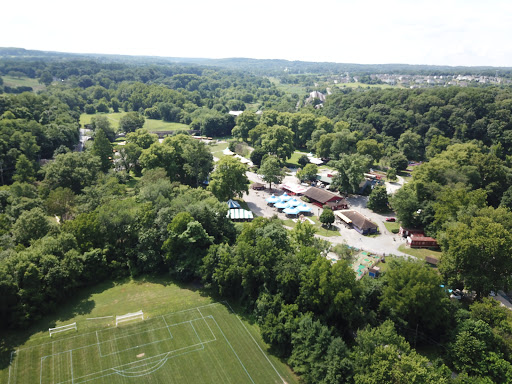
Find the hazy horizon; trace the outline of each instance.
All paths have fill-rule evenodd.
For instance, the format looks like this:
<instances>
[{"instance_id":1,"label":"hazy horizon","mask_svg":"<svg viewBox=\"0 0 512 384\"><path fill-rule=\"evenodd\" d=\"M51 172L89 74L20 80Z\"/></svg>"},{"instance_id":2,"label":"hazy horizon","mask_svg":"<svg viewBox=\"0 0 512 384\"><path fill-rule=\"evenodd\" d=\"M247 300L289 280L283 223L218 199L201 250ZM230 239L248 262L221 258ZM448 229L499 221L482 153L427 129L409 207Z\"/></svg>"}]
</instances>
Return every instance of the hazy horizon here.
<instances>
[{"instance_id":1,"label":"hazy horizon","mask_svg":"<svg viewBox=\"0 0 512 384\"><path fill-rule=\"evenodd\" d=\"M507 42L512 33L512 3L502 0L491 0L484 5L474 0L420 1L412 3L404 0L351 2L342 0L328 0L318 5L303 1L263 1L242 3L232 0L213 2L202 0L165 4L152 0L143 3L93 0L72 8L63 0L50 0L43 3L29 0L4 4L4 17L0 26L0 46L59 52L188 58L245 58L319 62L370 64L390 64L512 67L512 46Z\"/></svg>"}]
</instances>

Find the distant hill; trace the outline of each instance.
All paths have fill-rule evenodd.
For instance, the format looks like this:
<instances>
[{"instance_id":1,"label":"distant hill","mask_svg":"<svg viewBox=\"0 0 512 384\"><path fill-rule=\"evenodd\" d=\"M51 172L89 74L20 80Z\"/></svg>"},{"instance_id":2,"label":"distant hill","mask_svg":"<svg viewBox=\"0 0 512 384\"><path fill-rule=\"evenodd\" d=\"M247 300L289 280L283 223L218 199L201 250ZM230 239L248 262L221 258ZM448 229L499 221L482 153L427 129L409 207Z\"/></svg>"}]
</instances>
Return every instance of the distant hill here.
<instances>
[{"instance_id":1,"label":"distant hill","mask_svg":"<svg viewBox=\"0 0 512 384\"><path fill-rule=\"evenodd\" d=\"M162 65L168 63L192 64L242 70L262 75L305 74L342 74L347 72L353 75L376 74L408 74L431 75L476 75L512 77L512 67L495 67L487 66L471 67L459 66L455 67L447 66L399 64L366 64L319 62L293 61L273 59L230 58L220 59L198 58L165 57L157 56L138 56L107 54L86 54L30 50L13 47L0 48L0 59L64 60L69 59L93 59L103 62Z\"/></svg>"}]
</instances>

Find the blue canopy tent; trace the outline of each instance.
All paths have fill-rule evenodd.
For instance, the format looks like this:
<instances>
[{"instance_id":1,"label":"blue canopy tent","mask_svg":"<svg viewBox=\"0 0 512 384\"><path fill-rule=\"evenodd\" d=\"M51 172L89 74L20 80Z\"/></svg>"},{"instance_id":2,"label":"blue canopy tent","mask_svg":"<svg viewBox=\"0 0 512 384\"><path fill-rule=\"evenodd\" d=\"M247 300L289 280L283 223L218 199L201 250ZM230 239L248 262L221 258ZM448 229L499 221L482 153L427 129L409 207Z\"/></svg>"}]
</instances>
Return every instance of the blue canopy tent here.
<instances>
[{"instance_id":1,"label":"blue canopy tent","mask_svg":"<svg viewBox=\"0 0 512 384\"><path fill-rule=\"evenodd\" d=\"M237 202L231 199L227 201L228 207L230 209L234 209L241 208L240 204Z\"/></svg>"},{"instance_id":2,"label":"blue canopy tent","mask_svg":"<svg viewBox=\"0 0 512 384\"><path fill-rule=\"evenodd\" d=\"M299 212L300 211L296 209L298 208L294 208L291 207L284 209L283 212L288 215L297 215Z\"/></svg>"},{"instance_id":3,"label":"blue canopy tent","mask_svg":"<svg viewBox=\"0 0 512 384\"><path fill-rule=\"evenodd\" d=\"M288 203L289 205L294 207L300 205L301 203L301 202L297 200L294 198L288 201Z\"/></svg>"},{"instance_id":4,"label":"blue canopy tent","mask_svg":"<svg viewBox=\"0 0 512 384\"><path fill-rule=\"evenodd\" d=\"M291 199L291 195L290 197L286 192L284 194L280 196L280 200L284 202L285 201L287 201Z\"/></svg>"},{"instance_id":5,"label":"blue canopy tent","mask_svg":"<svg viewBox=\"0 0 512 384\"><path fill-rule=\"evenodd\" d=\"M274 207L279 209L288 208L289 206L290 205L286 202L280 201L282 202L279 202L275 204L274 203Z\"/></svg>"},{"instance_id":6,"label":"blue canopy tent","mask_svg":"<svg viewBox=\"0 0 512 384\"><path fill-rule=\"evenodd\" d=\"M311 212L312 208L306 205L307 204L303 204L296 207L296 209L300 212Z\"/></svg>"},{"instance_id":7,"label":"blue canopy tent","mask_svg":"<svg viewBox=\"0 0 512 384\"><path fill-rule=\"evenodd\" d=\"M273 194L268 198L267 197L266 202L270 204L274 204L280 201L278 197L277 197Z\"/></svg>"}]
</instances>

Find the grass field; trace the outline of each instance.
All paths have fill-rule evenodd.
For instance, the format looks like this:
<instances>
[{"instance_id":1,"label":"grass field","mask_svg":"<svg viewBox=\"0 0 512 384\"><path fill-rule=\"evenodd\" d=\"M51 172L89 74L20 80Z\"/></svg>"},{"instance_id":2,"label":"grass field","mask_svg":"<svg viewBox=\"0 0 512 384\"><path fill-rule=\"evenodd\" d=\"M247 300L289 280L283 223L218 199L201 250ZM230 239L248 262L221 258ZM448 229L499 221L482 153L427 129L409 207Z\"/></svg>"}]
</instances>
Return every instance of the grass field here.
<instances>
[{"instance_id":1,"label":"grass field","mask_svg":"<svg viewBox=\"0 0 512 384\"><path fill-rule=\"evenodd\" d=\"M161 120L149 119L145 118L145 123L143 127L144 128L151 132L158 131L165 131L174 130L172 131L188 130L189 126L185 124L170 122L166 122ZM117 130L119 126L119 121L126 112L119 112L115 113L102 114L109 119L113 127ZM80 117L80 123L82 126L86 124L90 124L92 117L100 115L101 114L92 115L83 113Z\"/></svg>"},{"instance_id":2,"label":"grass field","mask_svg":"<svg viewBox=\"0 0 512 384\"><path fill-rule=\"evenodd\" d=\"M224 143L218 143L209 145L208 147L210 150L213 156L220 159L221 158L225 156L223 153L224 150L228 147L228 143L226 142L222 142Z\"/></svg>"},{"instance_id":3,"label":"grass field","mask_svg":"<svg viewBox=\"0 0 512 384\"><path fill-rule=\"evenodd\" d=\"M2 76L3 82L4 80L4 85L11 87L15 87L24 86L32 87L34 91L38 91L44 89L46 85L39 83L38 79L34 79L26 77L16 78L18 77L6 76Z\"/></svg>"},{"instance_id":4,"label":"grass field","mask_svg":"<svg viewBox=\"0 0 512 384\"><path fill-rule=\"evenodd\" d=\"M396 230L398 231L400 227L400 223L398 222L391 222L383 221L383 223L386 228L389 232L393 232L391 231Z\"/></svg>"},{"instance_id":5,"label":"grass field","mask_svg":"<svg viewBox=\"0 0 512 384\"><path fill-rule=\"evenodd\" d=\"M442 252L429 249L410 248L403 244L399 246L398 250L407 254L414 256L419 259L424 260L426 256L430 256L440 260L442 256Z\"/></svg>"},{"instance_id":6,"label":"grass field","mask_svg":"<svg viewBox=\"0 0 512 384\"><path fill-rule=\"evenodd\" d=\"M333 225L330 229L328 229L322 226L321 222L319 220L317 216L312 215L307 217L310 219L315 223L314 226L316 230L316 234L326 237L332 237L341 236L337 227ZM285 219L287 220L282 220L284 225L288 227L293 228L298 224L291 219Z\"/></svg>"},{"instance_id":7,"label":"grass field","mask_svg":"<svg viewBox=\"0 0 512 384\"><path fill-rule=\"evenodd\" d=\"M66 308L65 313L81 313L74 317L59 315L57 325L68 324L76 321L78 331L72 330L56 334L51 338L43 331L32 334L28 340L13 350L10 366L0 371L0 382L9 384L52 383L109 383L297 383L296 379L287 367L277 359L267 354L256 326L245 323L226 302L218 303L198 292L161 281L142 281L128 281L114 286L108 286L81 298L74 308ZM144 313L144 320L138 318L115 327L115 316L141 309ZM55 322L48 319L40 327L55 326Z\"/></svg>"}]
</instances>

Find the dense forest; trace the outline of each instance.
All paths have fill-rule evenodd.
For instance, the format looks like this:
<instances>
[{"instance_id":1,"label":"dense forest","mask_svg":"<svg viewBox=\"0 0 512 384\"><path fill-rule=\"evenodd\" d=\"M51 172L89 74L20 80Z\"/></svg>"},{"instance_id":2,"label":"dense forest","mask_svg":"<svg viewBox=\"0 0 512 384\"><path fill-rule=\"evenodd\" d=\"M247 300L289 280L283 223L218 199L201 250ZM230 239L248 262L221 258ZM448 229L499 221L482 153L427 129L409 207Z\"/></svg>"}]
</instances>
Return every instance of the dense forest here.
<instances>
[{"instance_id":1,"label":"dense forest","mask_svg":"<svg viewBox=\"0 0 512 384\"><path fill-rule=\"evenodd\" d=\"M0 75L36 78L46 87L37 93L0 88L0 203L0 323L5 330L24 328L53 311L83 287L128 276L162 275L175 282L200 282L208 294L240 303L249 318L256 320L271 352L286 361L305 383L503 383L512 381L512 313L487 295L492 291L509 290L512 271L512 88L503 87L442 87L422 90L400 89L345 89L328 96L321 109L309 104L297 109L297 103L304 95L285 93L266 77L234 69L192 64L161 63L151 65L92 58L50 56L0 59ZM307 223L288 231L277 218L257 218L250 223L234 224L227 217L226 199L246 191L245 167L222 159L216 166L208 146L182 132L163 139L142 128L145 119L182 123L206 136L230 138L232 148L243 144L252 148L251 158L268 180L280 172L296 148L313 152L338 171L333 183L341 193L353 193L370 166L391 172L404 172L412 161L416 164L411 180L389 200L403 226L421 228L441 241L443 256L438 270L412 259L394 260L380 279L357 279L347 259L332 264L325 256L331 244L314 236L315 229ZM93 142L78 153L79 120L82 113L92 115ZM471 304L450 301L444 287L474 290L477 299ZM127 111L116 132L104 113ZM113 162L113 143L120 133L127 141ZM226 169L239 173L240 186L228 176ZM7 354L13 346L2 344L2 353ZM245 111L235 119L228 111ZM434 357L425 352L435 348Z\"/></svg>"}]
</instances>

